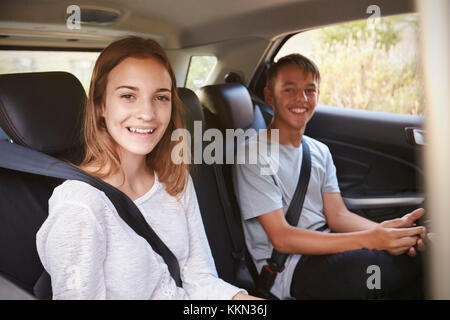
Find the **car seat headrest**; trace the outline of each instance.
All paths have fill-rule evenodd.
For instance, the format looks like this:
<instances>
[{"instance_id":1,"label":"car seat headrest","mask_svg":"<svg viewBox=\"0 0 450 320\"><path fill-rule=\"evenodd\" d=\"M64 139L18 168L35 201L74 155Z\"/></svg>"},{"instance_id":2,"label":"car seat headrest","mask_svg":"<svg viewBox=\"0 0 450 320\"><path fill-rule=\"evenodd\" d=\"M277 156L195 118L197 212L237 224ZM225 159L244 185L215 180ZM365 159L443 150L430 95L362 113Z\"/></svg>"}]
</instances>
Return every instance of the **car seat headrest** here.
<instances>
[{"instance_id":1,"label":"car seat headrest","mask_svg":"<svg viewBox=\"0 0 450 320\"><path fill-rule=\"evenodd\" d=\"M219 122L222 130L227 129L247 129L252 125L254 118L253 104L249 93L246 87L240 84L232 83L225 84L211 85L203 87L199 90L199 97L204 107L217 116Z\"/></svg>"},{"instance_id":2,"label":"car seat headrest","mask_svg":"<svg viewBox=\"0 0 450 320\"><path fill-rule=\"evenodd\" d=\"M187 88L179 87L177 90L179 96L184 105L184 109L186 114L186 124L187 128L192 135L194 131L194 121L199 121L204 122L204 117L202 109L201 104L196 94L191 90Z\"/></svg>"},{"instance_id":3,"label":"car seat headrest","mask_svg":"<svg viewBox=\"0 0 450 320\"><path fill-rule=\"evenodd\" d=\"M83 110L86 99L86 94L79 80L71 74L66 72L39 72L35 73L7 74L0 75L0 126L14 143L30 147L38 151L50 154L61 153L74 147L80 143L80 138Z\"/></svg>"}]
</instances>

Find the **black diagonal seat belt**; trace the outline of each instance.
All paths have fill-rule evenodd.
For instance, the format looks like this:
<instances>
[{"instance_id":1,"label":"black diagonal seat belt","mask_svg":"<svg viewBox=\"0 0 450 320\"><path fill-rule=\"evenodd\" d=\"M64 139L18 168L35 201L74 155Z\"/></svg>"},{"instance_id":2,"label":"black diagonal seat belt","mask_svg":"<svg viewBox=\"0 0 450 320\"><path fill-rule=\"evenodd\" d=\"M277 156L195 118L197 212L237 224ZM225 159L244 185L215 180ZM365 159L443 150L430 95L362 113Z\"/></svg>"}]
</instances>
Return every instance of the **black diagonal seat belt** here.
<instances>
[{"instance_id":1,"label":"black diagonal seat belt","mask_svg":"<svg viewBox=\"0 0 450 320\"><path fill-rule=\"evenodd\" d=\"M295 192L285 216L287 222L292 226L297 226L299 221L310 178L311 170L311 156L309 147L304 138L302 140L303 152L301 169L299 178ZM263 267L258 280L258 292L261 296L271 299L277 298L270 293L273 284L278 273L283 271L286 260L288 258L289 254L280 253L274 248L272 252L271 258L267 260L268 264Z\"/></svg>"},{"instance_id":2,"label":"black diagonal seat belt","mask_svg":"<svg viewBox=\"0 0 450 320\"><path fill-rule=\"evenodd\" d=\"M104 192L114 205L120 217L140 236L147 240L153 250L161 256L167 265L171 275L176 282L177 286L182 287L179 264L176 257L158 236L146 221L139 209L129 197L124 193L103 181L94 177L71 165L60 160L29 148L22 146L4 140L0 142L0 167L12 170L50 177L82 181Z\"/></svg>"}]
</instances>

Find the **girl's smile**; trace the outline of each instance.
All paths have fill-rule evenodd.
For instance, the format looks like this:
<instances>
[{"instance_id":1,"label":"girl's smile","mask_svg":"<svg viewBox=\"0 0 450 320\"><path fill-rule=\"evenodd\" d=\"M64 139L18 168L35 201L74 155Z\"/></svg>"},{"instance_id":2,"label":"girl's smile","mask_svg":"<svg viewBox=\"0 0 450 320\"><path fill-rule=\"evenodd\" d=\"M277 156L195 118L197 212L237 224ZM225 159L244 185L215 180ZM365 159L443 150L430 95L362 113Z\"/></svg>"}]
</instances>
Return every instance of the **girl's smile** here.
<instances>
[{"instance_id":1,"label":"girl's smile","mask_svg":"<svg viewBox=\"0 0 450 320\"><path fill-rule=\"evenodd\" d=\"M151 152L163 136L170 120L172 108L171 94L171 78L165 67L156 58L127 58L110 71L108 78L103 114L108 132L117 144L120 151L121 157L129 155L139 155L144 156Z\"/></svg>"}]
</instances>

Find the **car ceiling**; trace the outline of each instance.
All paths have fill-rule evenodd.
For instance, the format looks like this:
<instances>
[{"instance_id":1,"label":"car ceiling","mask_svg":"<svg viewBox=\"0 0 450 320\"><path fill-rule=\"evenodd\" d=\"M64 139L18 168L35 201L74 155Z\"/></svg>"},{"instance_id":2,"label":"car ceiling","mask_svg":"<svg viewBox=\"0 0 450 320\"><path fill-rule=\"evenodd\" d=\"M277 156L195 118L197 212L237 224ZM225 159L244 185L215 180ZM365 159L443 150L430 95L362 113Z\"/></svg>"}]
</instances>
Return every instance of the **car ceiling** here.
<instances>
[{"instance_id":1,"label":"car ceiling","mask_svg":"<svg viewBox=\"0 0 450 320\"><path fill-rule=\"evenodd\" d=\"M366 10L369 5L376 4L381 8L381 15L386 15L414 11L414 0L338 0L214 0L124 0L92 1L19 0L1 0L0 5L0 45L5 46L75 47L82 48L102 48L115 39L131 34L153 38L161 43L167 49L186 48L235 39L256 38L272 39L295 31L332 23L369 17ZM119 13L119 18L112 25L83 24L80 30L71 30L66 27L66 8L74 3L82 9L104 9Z\"/></svg>"}]
</instances>

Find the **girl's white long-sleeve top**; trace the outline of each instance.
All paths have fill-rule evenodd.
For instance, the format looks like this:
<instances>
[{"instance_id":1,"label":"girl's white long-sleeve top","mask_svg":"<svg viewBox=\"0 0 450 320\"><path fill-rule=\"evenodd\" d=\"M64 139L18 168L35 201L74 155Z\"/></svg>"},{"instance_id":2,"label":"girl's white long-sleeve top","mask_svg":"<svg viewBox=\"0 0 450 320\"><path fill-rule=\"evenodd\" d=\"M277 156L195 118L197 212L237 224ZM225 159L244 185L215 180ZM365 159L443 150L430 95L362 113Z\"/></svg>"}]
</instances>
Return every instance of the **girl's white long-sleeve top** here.
<instances>
[{"instance_id":1,"label":"girl's white long-sleeve top","mask_svg":"<svg viewBox=\"0 0 450 320\"><path fill-rule=\"evenodd\" d=\"M151 189L144 195L134 201L151 227L175 255L179 262L183 287L177 287L164 261L151 247L146 240L138 235L121 219L112 203L103 192L82 181L68 180L55 189L49 201L49 216L37 233L37 247L40 258L52 281L53 299L230 299L240 291L246 292L218 278L217 273L203 225L194 187L190 176L184 192L176 198L168 194L155 173L155 182Z\"/></svg>"}]
</instances>

